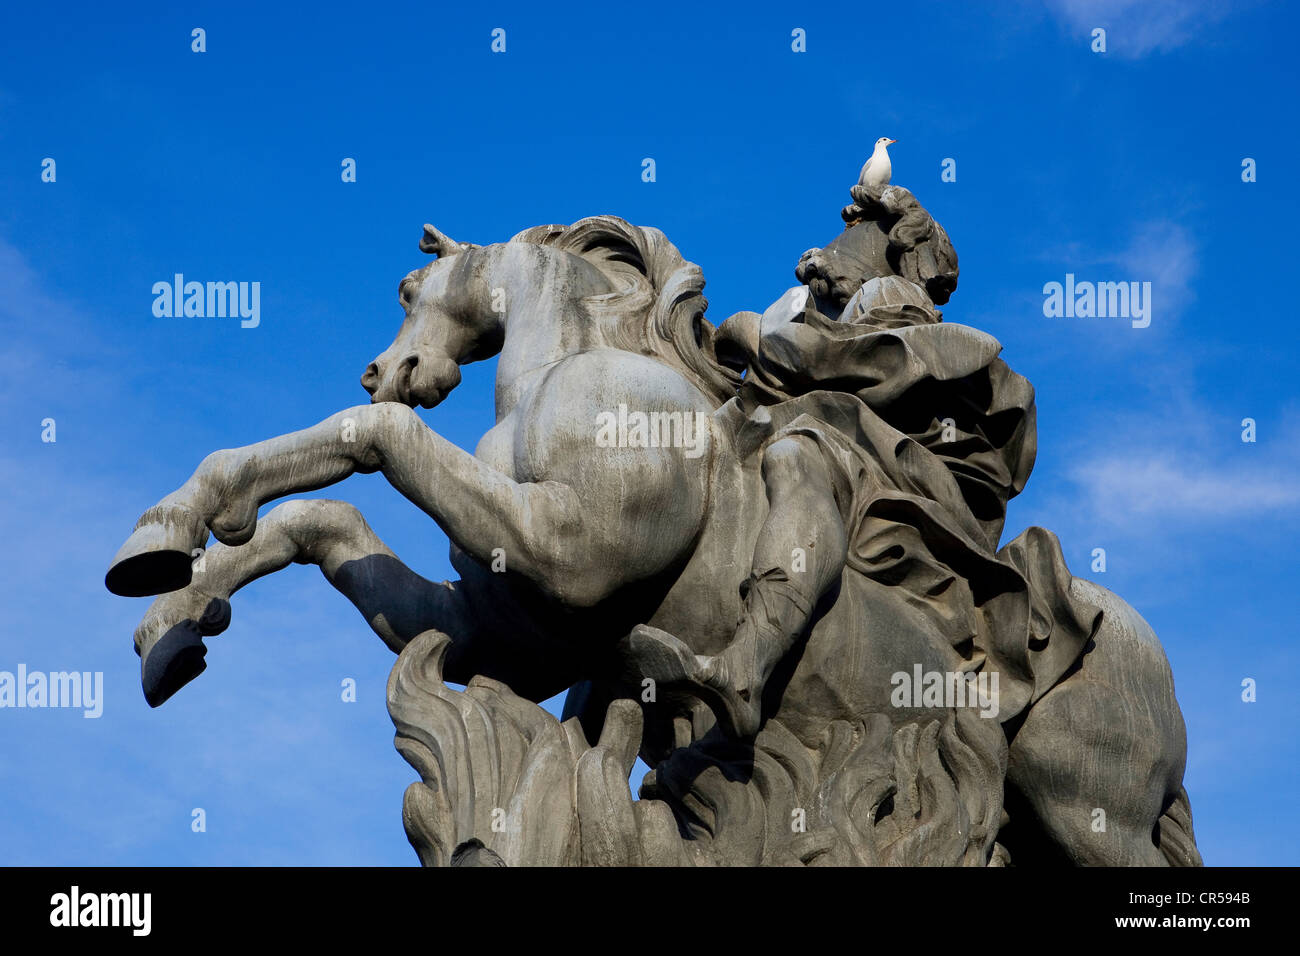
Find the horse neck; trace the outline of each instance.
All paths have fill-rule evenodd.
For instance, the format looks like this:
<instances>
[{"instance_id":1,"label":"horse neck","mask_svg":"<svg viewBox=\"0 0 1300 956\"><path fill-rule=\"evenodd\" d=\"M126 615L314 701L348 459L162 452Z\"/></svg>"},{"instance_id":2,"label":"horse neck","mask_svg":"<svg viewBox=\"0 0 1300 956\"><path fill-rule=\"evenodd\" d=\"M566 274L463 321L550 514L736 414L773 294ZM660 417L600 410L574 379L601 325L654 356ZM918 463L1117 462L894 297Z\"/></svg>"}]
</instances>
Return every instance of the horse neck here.
<instances>
[{"instance_id":1,"label":"horse neck","mask_svg":"<svg viewBox=\"0 0 1300 956\"><path fill-rule=\"evenodd\" d=\"M490 296L493 289L504 289L505 313L500 319L504 329L504 341L498 360L496 383L496 404L498 421L506 415L545 370L567 357L604 344L598 326L587 317L580 299L612 290L611 284L596 268L577 256L534 243L502 243L483 276Z\"/></svg>"}]
</instances>

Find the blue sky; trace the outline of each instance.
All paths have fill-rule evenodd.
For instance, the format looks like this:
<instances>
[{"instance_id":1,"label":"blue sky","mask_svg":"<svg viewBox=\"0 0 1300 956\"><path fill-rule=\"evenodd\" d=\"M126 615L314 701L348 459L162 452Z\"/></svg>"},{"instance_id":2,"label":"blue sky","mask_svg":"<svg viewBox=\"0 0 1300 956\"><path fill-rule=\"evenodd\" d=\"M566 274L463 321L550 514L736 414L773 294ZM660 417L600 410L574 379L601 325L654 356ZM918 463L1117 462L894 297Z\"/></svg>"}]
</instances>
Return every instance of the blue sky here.
<instances>
[{"instance_id":1,"label":"blue sky","mask_svg":"<svg viewBox=\"0 0 1300 956\"><path fill-rule=\"evenodd\" d=\"M849 186L878 136L893 136L894 183L910 188L951 234L962 278L944 318L989 331L1038 390L1039 456L1033 479L1009 512L1007 539L1034 523L1057 531L1072 569L1127 598L1157 630L1171 660L1190 741L1186 779L1207 864L1300 864L1294 544L1300 525L1300 343L1292 308L1269 298L1294 271L1295 174L1296 12L1285 3L1099 2L799 5L414 5L395 11L318 3L307 14L232 3L133 7L6 5L0 21L0 534L0 669L104 671L105 714L95 721L69 710L0 710L0 864L414 864L400 824L401 793L415 774L395 752L382 694L393 657L314 568L293 567L236 595L232 628L210 642L208 671L156 712L144 704L130 636L148 602L108 595L102 573L141 511L181 483L205 454L302 427L366 399L357 377L398 330L397 281L424 260L415 245L426 220L463 241L497 242L528 226L607 212L661 229L706 272L711 320L767 305L791 285L798 255L835 237ZM404 561L431 578L450 576L444 535L376 475L317 493L354 502ZM154 318L151 286L179 271L194 279L261 281L261 321ZM1151 281L1153 322L1044 317L1042 285L1069 274L1096 281ZM468 449L491 424L492 363L481 363L426 421ZM357 183L340 182L342 158L357 159ZM207 30L207 53L191 52L192 28ZM1107 549L1106 573L1089 570L1093 548ZM358 681L357 703L339 700L345 677ZM191 833L192 809L206 810L207 833ZM957 160L957 182L940 182L943 159ZM1107 29L1106 53L1090 50L1094 27ZM57 442L41 442L42 419L56 419ZM1258 442L1240 441L1245 417L1257 421ZM791 51L792 29L807 31L807 53ZM1244 158L1257 160L1258 182L1241 181ZM506 53L490 52L495 27L506 29ZM1241 701L1242 679L1257 681L1257 702ZM56 160L56 182L41 182L43 158ZM640 179L645 157L656 161L657 182Z\"/></svg>"}]
</instances>

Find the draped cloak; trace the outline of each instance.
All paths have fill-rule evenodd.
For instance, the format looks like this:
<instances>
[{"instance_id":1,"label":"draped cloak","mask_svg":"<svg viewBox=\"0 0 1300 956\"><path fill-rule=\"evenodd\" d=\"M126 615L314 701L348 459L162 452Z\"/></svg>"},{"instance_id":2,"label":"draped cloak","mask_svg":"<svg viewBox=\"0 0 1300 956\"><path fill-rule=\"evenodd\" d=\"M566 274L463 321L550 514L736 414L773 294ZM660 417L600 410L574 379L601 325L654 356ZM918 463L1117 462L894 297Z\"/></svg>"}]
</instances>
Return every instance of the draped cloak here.
<instances>
[{"instance_id":1,"label":"draped cloak","mask_svg":"<svg viewBox=\"0 0 1300 956\"><path fill-rule=\"evenodd\" d=\"M899 589L906 602L924 611L933 628L965 659L964 669L999 672L998 719L1009 722L1055 685L1076 662L1100 621L1100 610L1070 594L1071 577L1054 534L1033 526L998 550L1007 500L1024 489L1037 450L1033 386L998 357L1002 346L991 336L969 327L918 317L917 310L896 310L893 318L857 316L855 321L834 321L810 308L795 315L740 313L719 329L719 342L742 356L747 369L740 393L721 412L743 457L786 435L803 435L817 444L829 467L839 508L849 535L847 567L877 582Z\"/></svg>"}]
</instances>

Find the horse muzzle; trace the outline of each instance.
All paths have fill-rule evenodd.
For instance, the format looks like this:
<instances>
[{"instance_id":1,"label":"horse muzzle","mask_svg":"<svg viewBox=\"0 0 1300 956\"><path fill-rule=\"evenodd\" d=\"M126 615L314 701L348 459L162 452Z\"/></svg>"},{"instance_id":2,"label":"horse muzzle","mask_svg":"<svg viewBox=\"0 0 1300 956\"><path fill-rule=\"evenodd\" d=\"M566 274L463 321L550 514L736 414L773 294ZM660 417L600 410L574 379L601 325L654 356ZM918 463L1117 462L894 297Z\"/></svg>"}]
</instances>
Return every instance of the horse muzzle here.
<instances>
[{"instance_id":1,"label":"horse muzzle","mask_svg":"<svg viewBox=\"0 0 1300 956\"><path fill-rule=\"evenodd\" d=\"M456 362L443 358L422 359L419 355L411 354L386 369L380 360L370 363L361 379L362 386L370 394L372 403L397 402L413 407L434 408L462 379Z\"/></svg>"}]
</instances>

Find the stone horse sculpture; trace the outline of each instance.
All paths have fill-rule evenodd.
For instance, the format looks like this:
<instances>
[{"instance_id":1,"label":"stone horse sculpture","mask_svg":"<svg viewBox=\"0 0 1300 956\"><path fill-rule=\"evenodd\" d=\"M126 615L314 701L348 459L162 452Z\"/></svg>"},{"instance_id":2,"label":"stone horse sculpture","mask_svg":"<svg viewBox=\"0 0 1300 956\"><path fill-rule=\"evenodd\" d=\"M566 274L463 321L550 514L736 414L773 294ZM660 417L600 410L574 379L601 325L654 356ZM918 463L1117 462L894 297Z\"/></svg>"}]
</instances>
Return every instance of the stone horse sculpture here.
<instances>
[{"instance_id":1,"label":"stone horse sculpture","mask_svg":"<svg viewBox=\"0 0 1300 956\"><path fill-rule=\"evenodd\" d=\"M1036 450L1032 387L1003 363L995 339L940 316L958 277L949 237L906 189L857 185L839 238L800 259L797 286L761 314L741 312L716 329L704 318L703 275L658 231L608 216L527 230L497 245L459 244L428 225L419 247L436 258L401 281L402 330L361 378L372 400L293 434L209 455L185 484L146 512L110 567L105 584L117 595L158 595L135 634L146 698L156 707L205 669L205 639L229 626L231 594L250 581L295 562L316 564L398 657L387 689L398 749L420 774L403 801L406 832L424 864L904 865L1200 864L1182 779L1186 738L1167 660L1149 626L1117 596L1069 574L1054 536L1036 527L998 549L1007 501L1025 486ZM258 517L261 504L377 471L449 535L457 582L430 582L405 567L347 503L292 499ZM412 408L436 406L460 382L459 365L497 355L496 424L469 455L426 426ZM626 781L638 754L652 767L634 801ZM568 689L562 722L536 703Z\"/></svg>"}]
</instances>

